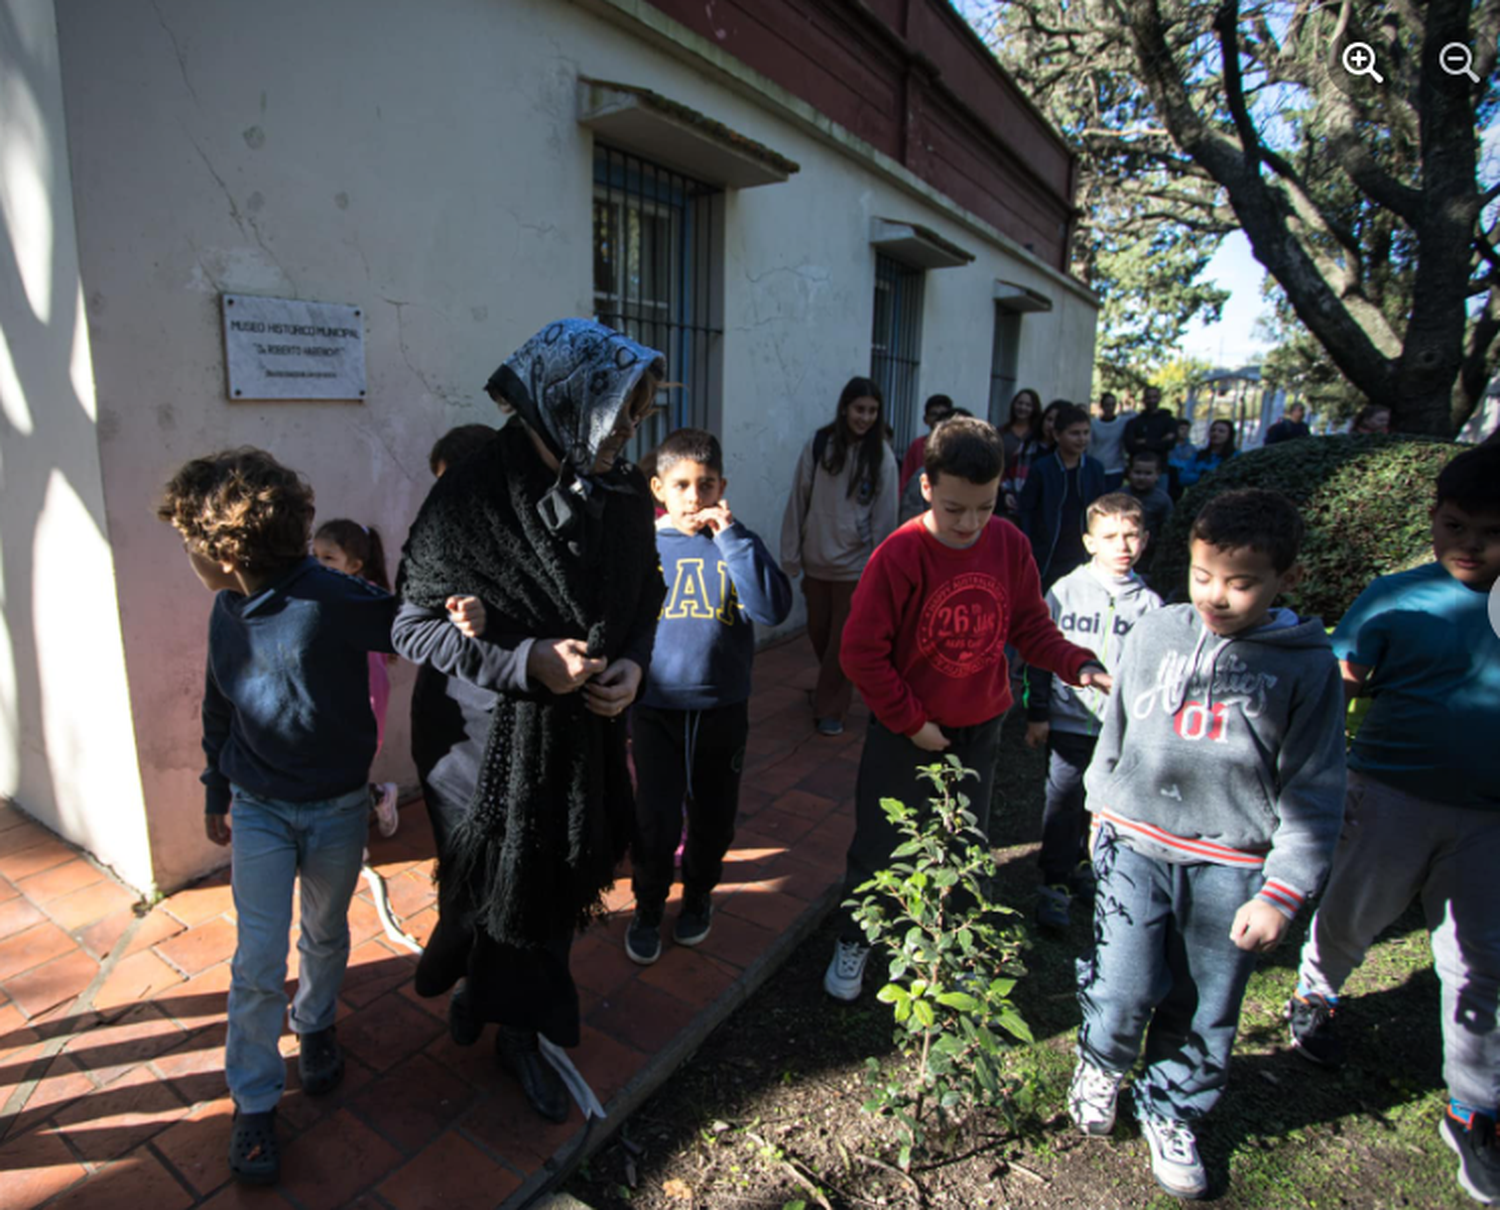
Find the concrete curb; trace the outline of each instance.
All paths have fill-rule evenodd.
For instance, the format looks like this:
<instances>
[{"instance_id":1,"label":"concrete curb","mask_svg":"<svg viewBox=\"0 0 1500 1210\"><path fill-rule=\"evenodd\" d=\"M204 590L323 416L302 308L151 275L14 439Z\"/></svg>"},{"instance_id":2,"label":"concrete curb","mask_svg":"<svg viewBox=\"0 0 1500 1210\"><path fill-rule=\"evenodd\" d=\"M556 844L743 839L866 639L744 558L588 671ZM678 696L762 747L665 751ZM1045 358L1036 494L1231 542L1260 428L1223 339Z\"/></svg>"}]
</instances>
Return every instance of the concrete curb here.
<instances>
[{"instance_id":1,"label":"concrete curb","mask_svg":"<svg viewBox=\"0 0 1500 1210\"><path fill-rule=\"evenodd\" d=\"M653 1057L605 1106L607 1117L581 1128L499 1206L498 1210L588 1210L586 1205L564 1194L542 1201L544 1194L567 1180L584 1161L599 1151L641 1105L700 1047L709 1034L750 998L802 942L813 933L841 899L841 884L834 882L747 969L667 1047Z\"/></svg>"}]
</instances>

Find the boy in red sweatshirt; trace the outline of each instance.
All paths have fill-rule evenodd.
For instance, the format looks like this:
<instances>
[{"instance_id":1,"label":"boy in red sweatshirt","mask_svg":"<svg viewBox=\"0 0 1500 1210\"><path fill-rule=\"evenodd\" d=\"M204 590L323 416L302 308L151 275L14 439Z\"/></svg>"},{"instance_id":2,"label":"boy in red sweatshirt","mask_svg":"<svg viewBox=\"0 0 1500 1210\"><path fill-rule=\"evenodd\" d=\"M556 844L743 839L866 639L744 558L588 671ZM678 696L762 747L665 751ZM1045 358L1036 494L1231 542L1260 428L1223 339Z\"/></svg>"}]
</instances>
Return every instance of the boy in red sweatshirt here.
<instances>
[{"instance_id":1,"label":"boy in red sweatshirt","mask_svg":"<svg viewBox=\"0 0 1500 1210\"><path fill-rule=\"evenodd\" d=\"M1051 620L1028 541L1013 525L994 516L1004 464L1000 434L985 421L960 416L940 424L925 445L922 492L929 511L900 527L873 554L855 591L841 646L841 666L872 711L857 780L855 833L847 856L846 894L889 864L900 837L879 806L882 796L924 804L931 790L916 771L950 752L979 774L979 785L965 784L980 829L987 831L1001 721L1012 701L1005 645L1013 644L1029 663L1075 684L1109 689L1112 681L1092 652L1067 641ZM846 908L843 925L823 986L830 996L850 1002L859 996L869 950Z\"/></svg>"}]
</instances>

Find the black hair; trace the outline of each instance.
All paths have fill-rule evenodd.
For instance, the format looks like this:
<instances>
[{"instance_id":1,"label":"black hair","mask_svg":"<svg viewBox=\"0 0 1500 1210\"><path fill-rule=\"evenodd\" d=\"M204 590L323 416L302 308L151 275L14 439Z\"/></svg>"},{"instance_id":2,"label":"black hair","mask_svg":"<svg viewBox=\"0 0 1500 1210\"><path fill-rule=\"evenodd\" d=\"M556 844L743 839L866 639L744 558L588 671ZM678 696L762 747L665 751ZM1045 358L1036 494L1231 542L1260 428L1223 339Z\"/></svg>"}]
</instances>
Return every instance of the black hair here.
<instances>
[{"instance_id":1,"label":"black hair","mask_svg":"<svg viewBox=\"0 0 1500 1210\"><path fill-rule=\"evenodd\" d=\"M331 520L319 526L313 536L314 540L326 540L341 550L349 557L362 563L358 576L390 592L390 586L383 543L378 530L373 527L366 527L350 519L340 518Z\"/></svg>"},{"instance_id":2,"label":"black hair","mask_svg":"<svg viewBox=\"0 0 1500 1210\"><path fill-rule=\"evenodd\" d=\"M1224 461L1236 452L1236 444L1234 424L1229 420L1221 419L1214 419L1210 424L1203 448L1199 452L1198 457L1199 461L1213 456L1212 443L1213 430L1216 425L1225 425L1229 433L1227 446L1220 456Z\"/></svg>"},{"instance_id":3,"label":"black hair","mask_svg":"<svg viewBox=\"0 0 1500 1210\"><path fill-rule=\"evenodd\" d=\"M1033 388L1021 388L1012 398L1005 427L1010 429L1016 422L1017 418L1015 412L1017 402L1024 396L1029 397L1032 403L1032 410L1027 422L1028 429L1027 438L1034 439L1040 435L1043 411L1039 395Z\"/></svg>"},{"instance_id":4,"label":"black hair","mask_svg":"<svg viewBox=\"0 0 1500 1210\"><path fill-rule=\"evenodd\" d=\"M955 409L954 401L947 394L934 394L928 398L924 404L923 411L923 420L935 410L939 412L941 416L951 415Z\"/></svg>"},{"instance_id":5,"label":"black hair","mask_svg":"<svg viewBox=\"0 0 1500 1210\"><path fill-rule=\"evenodd\" d=\"M704 430L692 428L681 428L672 433L656 448L653 475L662 479L676 463L682 461L693 461L707 466L719 476L723 476L723 457L720 443L714 435Z\"/></svg>"},{"instance_id":6,"label":"black hair","mask_svg":"<svg viewBox=\"0 0 1500 1210\"><path fill-rule=\"evenodd\" d=\"M937 426L927 440L924 450L923 468L930 483L936 484L940 475L947 474L981 485L998 480L1004 470L1004 446L999 432L987 422L969 416L949 418Z\"/></svg>"},{"instance_id":7,"label":"black hair","mask_svg":"<svg viewBox=\"0 0 1500 1210\"><path fill-rule=\"evenodd\" d=\"M1128 463L1132 468L1143 461L1153 463L1160 472L1162 465L1162 457L1156 450L1148 449L1142 449L1131 455Z\"/></svg>"},{"instance_id":8,"label":"black hair","mask_svg":"<svg viewBox=\"0 0 1500 1210\"><path fill-rule=\"evenodd\" d=\"M872 496L879 492L885 449L885 403L882 390L873 379L857 376L848 381L841 392L834 422L819 431L827 434L822 467L836 476L843 472L850 447L857 443L858 467L848 486L847 494L852 498L860 491L862 484L868 483ZM854 438L847 425L846 416L849 407L855 400L866 397L875 399L880 409L875 421L862 438Z\"/></svg>"},{"instance_id":9,"label":"black hair","mask_svg":"<svg viewBox=\"0 0 1500 1210\"><path fill-rule=\"evenodd\" d=\"M1091 418L1084 409L1066 401L1062 401L1055 414L1053 424L1054 441L1062 431L1081 423L1091 423Z\"/></svg>"},{"instance_id":10,"label":"black hair","mask_svg":"<svg viewBox=\"0 0 1500 1210\"><path fill-rule=\"evenodd\" d=\"M439 468L448 469L480 448L495 436L497 430L487 425L477 423L458 426L445 433L434 445L429 455L429 467L434 477L439 475Z\"/></svg>"},{"instance_id":11,"label":"black hair","mask_svg":"<svg viewBox=\"0 0 1500 1210\"><path fill-rule=\"evenodd\" d=\"M1038 441L1045 441L1045 421L1049 415L1053 416L1053 429L1052 440L1054 445L1056 441L1056 413L1063 408L1072 406L1069 400L1057 399L1046 405L1037 424L1036 434Z\"/></svg>"},{"instance_id":12,"label":"black hair","mask_svg":"<svg viewBox=\"0 0 1500 1210\"><path fill-rule=\"evenodd\" d=\"M1450 503L1470 514L1500 512L1500 445L1488 444L1463 451L1447 463L1439 474L1436 485L1436 505Z\"/></svg>"},{"instance_id":13,"label":"black hair","mask_svg":"<svg viewBox=\"0 0 1500 1210\"><path fill-rule=\"evenodd\" d=\"M1200 510L1191 527L1190 537L1225 551L1248 548L1269 555L1278 574L1284 574L1296 562L1305 533L1305 524L1296 506L1284 495L1273 490L1248 488L1222 492L1215 496Z\"/></svg>"}]
</instances>

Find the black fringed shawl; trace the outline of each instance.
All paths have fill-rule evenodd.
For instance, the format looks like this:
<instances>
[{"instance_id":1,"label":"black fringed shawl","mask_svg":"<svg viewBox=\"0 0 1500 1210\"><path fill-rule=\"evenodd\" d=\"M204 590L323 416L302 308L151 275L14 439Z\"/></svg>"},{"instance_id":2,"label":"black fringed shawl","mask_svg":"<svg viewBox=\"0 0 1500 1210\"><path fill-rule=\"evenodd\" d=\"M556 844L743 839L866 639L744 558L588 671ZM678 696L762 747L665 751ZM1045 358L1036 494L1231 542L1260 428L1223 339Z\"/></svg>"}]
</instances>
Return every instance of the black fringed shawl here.
<instances>
[{"instance_id":1,"label":"black fringed shawl","mask_svg":"<svg viewBox=\"0 0 1500 1210\"><path fill-rule=\"evenodd\" d=\"M665 592L658 567L650 496L639 470L623 464L595 481L595 492L570 533L557 533L537 506L556 485L520 420L512 420L488 446L449 470L427 498L405 546L398 592L420 607L439 609L451 595L477 595L487 606L488 628L498 633L587 640L590 654L612 661L643 640L646 656ZM442 911L473 917L490 937L503 944L534 948L597 917L630 833L634 798L626 766L626 723L589 713L582 691L559 697L537 686L529 696L499 695L468 816L455 832L439 873Z\"/></svg>"}]
</instances>

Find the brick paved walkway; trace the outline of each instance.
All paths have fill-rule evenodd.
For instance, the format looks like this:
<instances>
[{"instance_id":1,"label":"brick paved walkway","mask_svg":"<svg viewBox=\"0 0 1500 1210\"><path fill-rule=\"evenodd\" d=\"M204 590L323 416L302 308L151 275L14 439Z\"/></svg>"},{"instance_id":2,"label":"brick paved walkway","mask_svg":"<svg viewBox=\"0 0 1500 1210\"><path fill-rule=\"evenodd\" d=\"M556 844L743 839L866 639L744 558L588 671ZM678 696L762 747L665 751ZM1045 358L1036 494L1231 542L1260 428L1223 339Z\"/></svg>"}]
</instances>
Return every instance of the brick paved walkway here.
<instances>
[{"instance_id":1,"label":"brick paved walkway","mask_svg":"<svg viewBox=\"0 0 1500 1210\"><path fill-rule=\"evenodd\" d=\"M231 1108L222 1076L226 997L236 926L225 871L136 915L132 895L74 850L9 808L0 808L0 1205L9 1210L230 1208L492 1207L529 1196L585 1139L581 1115L554 1127L534 1116L493 1059L489 1034L474 1048L458 1048L446 1037L445 1000L421 1001L411 989L415 957L387 939L364 883L350 911L353 951L341 999L339 1035L348 1056L346 1079L333 1096L312 1100L296 1091L296 1062L280 1110L284 1181L273 1190L247 1191L229 1183L225 1157ZM836 740L814 735L804 697L816 674L800 638L764 652L759 659L739 832L725 869L712 936L696 951L668 945L659 964L643 969L625 959L621 941L631 902L627 879L610 896L611 920L576 942L573 966L583 999L583 1043L571 1056L617 1125L759 981L830 903L852 826L852 794L864 713ZM410 804L397 838L372 842L372 863L386 881L391 905L413 937L425 941L435 921L432 841L421 804ZM282 1049L294 1057L296 1037L287 1034Z\"/></svg>"}]
</instances>

